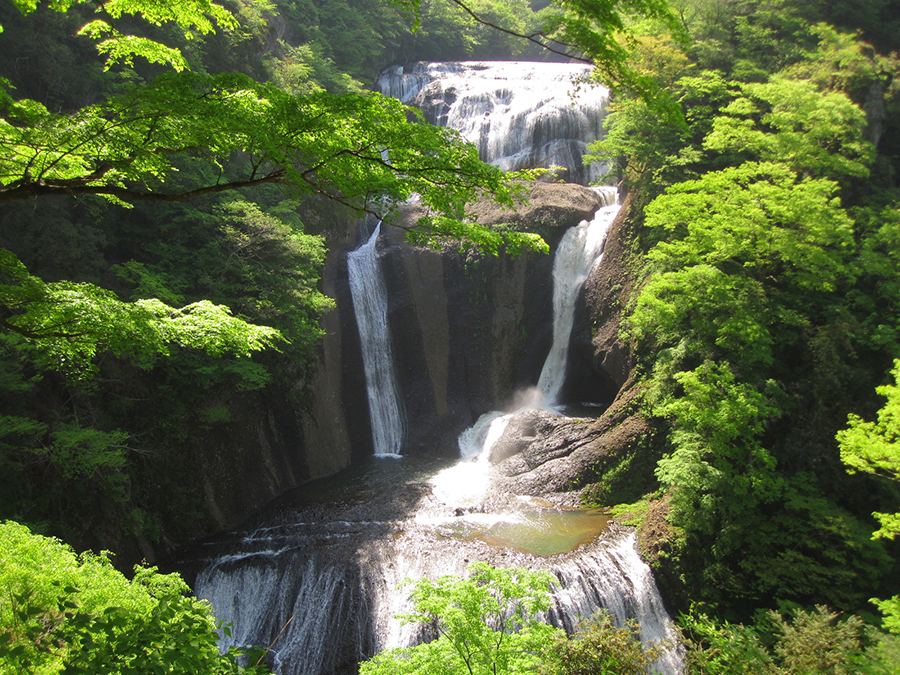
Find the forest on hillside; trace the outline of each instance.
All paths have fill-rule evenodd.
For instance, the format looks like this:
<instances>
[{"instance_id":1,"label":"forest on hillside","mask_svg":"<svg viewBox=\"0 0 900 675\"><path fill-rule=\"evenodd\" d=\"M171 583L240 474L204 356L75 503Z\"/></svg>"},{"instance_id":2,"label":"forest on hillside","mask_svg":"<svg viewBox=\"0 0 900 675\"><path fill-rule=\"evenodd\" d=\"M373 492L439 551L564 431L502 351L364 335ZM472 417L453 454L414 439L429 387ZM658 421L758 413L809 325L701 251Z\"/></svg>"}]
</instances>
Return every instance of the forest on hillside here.
<instances>
[{"instance_id":1,"label":"forest on hillside","mask_svg":"<svg viewBox=\"0 0 900 675\"><path fill-rule=\"evenodd\" d=\"M264 398L276 395L298 410L310 405L304 384L315 359L321 317L334 303L320 291L328 239L368 212L390 219L394 204L418 193L431 214L412 234L415 241L459 240L488 254L544 248L535 233L478 227L466 218L466 204L487 193L504 205L516 203L520 183L479 161L474 148L446 129L431 127L398 102L369 92L382 67L419 60L575 58L592 63L614 93L604 137L585 160L610 162L608 180L631 195L632 291L623 332L633 351L641 394L636 403L654 430L637 449L598 470L584 488L585 502L614 508L620 520L636 525L669 604L682 615L692 673L890 672L900 661L900 554L895 537L900 530L900 185L900 5L892 0L670 0L294 0L50 2L4 1L0 7L0 515L1 583L12 589L0 603L0 654L11 660L8 672L59 672L66 654L76 654L65 672L93 672L110 653L132 661L179 630L185 641L156 654L162 672L239 672L233 655L218 655L209 612L185 595L183 581L145 570L129 581L100 556L74 557L55 537L78 550L112 550L127 568L162 541L175 546L214 530L195 471L216 440L234 436ZM608 644L624 645L635 665L601 672L643 672L648 656L633 647L633 635L599 620L578 643L562 637L549 672L574 673ZM56 579L27 577L50 561L67 572ZM514 591L540 605L539 579ZM178 649L196 659L164 671ZM577 658L567 651L573 644L595 646ZM369 672L398 672L385 660Z\"/></svg>"}]
</instances>

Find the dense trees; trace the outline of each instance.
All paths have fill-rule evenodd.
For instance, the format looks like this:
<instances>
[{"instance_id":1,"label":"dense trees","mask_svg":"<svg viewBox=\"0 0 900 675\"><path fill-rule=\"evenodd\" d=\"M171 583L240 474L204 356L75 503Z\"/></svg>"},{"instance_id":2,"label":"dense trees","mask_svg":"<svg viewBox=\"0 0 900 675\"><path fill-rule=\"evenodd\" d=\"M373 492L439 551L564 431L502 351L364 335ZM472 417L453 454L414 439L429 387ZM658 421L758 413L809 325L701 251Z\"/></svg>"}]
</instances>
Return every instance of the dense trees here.
<instances>
[{"instance_id":1,"label":"dense trees","mask_svg":"<svg viewBox=\"0 0 900 675\"><path fill-rule=\"evenodd\" d=\"M463 238L488 250L542 246L532 235L484 230L464 221L466 202L484 189L510 205L516 188L451 132L428 127L399 103L362 91L382 64L398 59L519 56L538 44L600 64L600 75L620 86L606 138L593 149L647 205L640 222L642 285L627 325L641 370L643 403L665 441L656 476L672 530L662 569L675 599L714 602L742 617L776 599L859 610L872 595L894 597L888 542L870 540L872 511L880 515L883 533L896 531L897 492L883 474L895 474L894 386L878 390L889 398L876 422L875 390L900 352L900 236L896 172L900 167L897 60L893 2L859 2L841 7L790 0L677 0L671 10L658 0L530 3L344 0L237 2L227 10L203 0L156 3L122 0L101 4L15 0L0 8L0 89L0 403L0 516L19 518L87 545L133 537L192 537L203 525L197 488L182 481L205 433L227 427L260 389L280 382L301 405L303 373L319 334L318 317L331 305L317 287L325 250L320 234L355 211L390 215L393 201L417 192L432 212L415 236ZM839 437L844 459L863 475L846 476L835 436L849 413L859 415ZM804 626L832 623L824 611L799 617ZM43 616L68 611L47 596ZM708 646L718 629L696 625ZM765 662L788 673L786 655ZM454 654L452 640L428 648ZM879 605L896 614L896 597ZM847 632L845 654L858 655Z\"/></svg>"},{"instance_id":2,"label":"dense trees","mask_svg":"<svg viewBox=\"0 0 900 675\"><path fill-rule=\"evenodd\" d=\"M328 61L319 38L293 46L277 43L267 61L259 54L240 66L258 76L271 76L281 87L238 73L214 72L237 60L232 52L270 39L272 10L242 6L236 15L208 2L182 2L150 7L136 1L95 6L80 3L15 3L27 15L4 14L6 54L2 99L0 185L3 224L0 298L6 373L0 394L6 401L1 464L14 479L3 493L2 514L41 524L88 544L132 534L157 536L158 508L196 515L178 519L190 533L200 515L190 491L170 485L193 455L194 431L229 424L235 412L247 407L247 396L274 381L272 371L251 353L273 348L285 353L276 371L302 404L302 388L296 388L320 334L318 318L332 303L317 290L325 246L315 232L362 211L388 218L397 203L415 193L432 212L413 235L463 238L489 249L544 246L537 236L513 231L495 232L464 222L465 203L484 191L510 205L517 189L499 170L479 162L475 149L452 132L425 125L398 101L368 92ZM64 74L39 61L29 45L45 29L62 37L51 58ZM169 486L184 497L159 499L141 488L146 483ZM102 57L92 56L70 33L94 39ZM374 12L375 3L361 2L353 12ZM68 80L42 86L44 77ZM243 187L241 200L230 194Z\"/></svg>"},{"instance_id":3,"label":"dense trees","mask_svg":"<svg viewBox=\"0 0 900 675\"><path fill-rule=\"evenodd\" d=\"M863 401L896 355L893 327L897 306L892 284L898 269L891 263L897 194L894 175L896 120L885 113L896 110L895 59L878 55L867 45L822 23L818 7L783 1L739 3L689 2L675 3L695 41L687 49L688 62L657 46L634 52L637 64L663 62L654 72L684 111L685 125L662 129L640 100L620 99L609 119L609 136L593 150L617 162L618 176L642 195L643 285L634 299L628 325L642 372L645 408L664 428L668 452L655 471L673 528L662 574L675 571L673 591L683 598L723 604L738 614L778 598L859 610L892 564L881 545L868 539L868 511L891 494L872 483L866 490L844 476L833 435L857 398Z\"/></svg>"}]
</instances>

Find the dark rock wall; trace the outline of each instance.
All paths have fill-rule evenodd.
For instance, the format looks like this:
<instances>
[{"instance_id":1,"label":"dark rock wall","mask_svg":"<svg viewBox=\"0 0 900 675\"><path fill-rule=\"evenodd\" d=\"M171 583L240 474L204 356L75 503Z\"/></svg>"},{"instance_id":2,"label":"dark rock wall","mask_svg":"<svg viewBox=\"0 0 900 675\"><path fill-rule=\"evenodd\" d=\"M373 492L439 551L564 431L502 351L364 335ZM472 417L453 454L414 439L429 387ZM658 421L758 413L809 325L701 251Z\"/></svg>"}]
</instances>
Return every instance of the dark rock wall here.
<instances>
[{"instance_id":1,"label":"dark rock wall","mask_svg":"<svg viewBox=\"0 0 900 675\"><path fill-rule=\"evenodd\" d=\"M517 258L484 256L450 246L437 250L405 244L402 229L388 228L379 242L379 255L390 300L389 315L397 374L406 417L406 455L457 456L456 437L486 411L512 407L517 391L535 385L552 340L552 256L532 253ZM217 530L232 526L271 498L310 479L331 475L373 452L360 344L347 277L346 255L367 235L349 230L329 239L330 251L323 279L324 288L338 306L323 318L326 332L306 392L267 390L267 398L245 413L245 422L227 437L206 439L210 445L198 469L205 509ZM628 353L618 340L618 313L605 307L615 302L619 275L624 274L620 251L621 224L613 224L603 262L589 280L573 337L568 388L570 400L610 404L629 375ZM591 216L602 203L594 191L572 184L539 184L532 189L530 204L513 212L482 204L475 209L479 222L523 224L541 233L553 249L566 229ZM538 493L570 486L574 475L610 451L610 420L623 418L611 411L604 421L579 426L546 442L546 451L556 459L572 455L573 461L531 467L518 482L529 482L528 491ZM305 412L291 406L304 398L312 401Z\"/></svg>"},{"instance_id":2,"label":"dark rock wall","mask_svg":"<svg viewBox=\"0 0 900 675\"><path fill-rule=\"evenodd\" d=\"M517 391L535 384L552 340L552 255L529 253L518 257L482 255L450 245L440 250L408 245L400 228L386 228L377 248L389 298L389 317L396 371L406 418L406 442L403 454L456 456L456 436L485 412L510 405ZM315 406L307 421L306 445L310 464L328 474L334 461L346 462L372 452L360 349L346 275L346 252L358 243L333 251L326 279L339 307L329 316L319 369L313 387ZM532 188L530 205L508 212L486 204L476 207L478 222L522 224L539 231L553 248L566 229L591 216L602 203L596 192L576 185L542 184ZM332 463L314 460L319 453L327 453ZM418 214L410 208L404 217L414 221Z\"/></svg>"}]
</instances>

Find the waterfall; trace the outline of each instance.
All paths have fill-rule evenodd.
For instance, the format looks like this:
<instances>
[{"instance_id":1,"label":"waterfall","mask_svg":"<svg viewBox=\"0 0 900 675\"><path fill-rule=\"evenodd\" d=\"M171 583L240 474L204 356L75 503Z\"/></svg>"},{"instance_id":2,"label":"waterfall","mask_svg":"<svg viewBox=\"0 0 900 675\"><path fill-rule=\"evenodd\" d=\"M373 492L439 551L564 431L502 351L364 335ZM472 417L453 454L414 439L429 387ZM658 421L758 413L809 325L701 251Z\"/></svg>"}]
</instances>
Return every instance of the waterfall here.
<instances>
[{"instance_id":1,"label":"waterfall","mask_svg":"<svg viewBox=\"0 0 900 675\"><path fill-rule=\"evenodd\" d=\"M491 450L508 431L517 413L486 412L458 438L461 461L450 467L445 460L409 457L397 462L369 460L327 483L304 487L303 496L286 496L256 517L256 524L201 545L182 561L198 597L209 600L218 619L231 625L230 635L222 635L222 647L268 645L270 660L280 675L328 675L353 671L355 664L386 648L414 645L429 636L422 627L403 624L395 617L411 609L403 580L464 574L469 561L547 570L557 579L546 621L570 631L601 608L609 609L618 625L637 620L643 641L675 640L650 570L637 553L633 531L610 523L606 514L563 509L539 500L502 493L491 485ZM586 142L599 137L606 90L582 88L576 107L569 96L573 77L586 77L588 68L558 64L449 64L419 64L408 73L396 68L381 77L381 90L422 107L435 121L455 128L478 145L483 158L505 168L562 164L583 183L602 169L585 170L580 160ZM385 286L375 253L380 224L366 243L348 256L351 292L362 348L375 455L399 455L403 445L403 414L394 375ZM554 341L535 390L537 398L556 404L562 389L577 297L591 268L600 255L607 228L615 214L615 191L606 191L610 201L594 217L567 232L554 257ZM653 667L667 675L682 671L677 649L672 649Z\"/></svg>"},{"instance_id":2,"label":"waterfall","mask_svg":"<svg viewBox=\"0 0 900 675\"><path fill-rule=\"evenodd\" d=\"M519 169L558 166L566 171L561 175L565 180L585 185L597 180L607 169L601 164L584 165L582 158L586 153L588 144L600 138L609 94L605 87L588 83L591 66L573 64L514 62L451 62L447 63L417 63L410 70L397 66L384 71L377 82L379 90L423 110L428 122L456 129L465 138L477 146L481 159L508 171Z\"/></svg>"},{"instance_id":3,"label":"waterfall","mask_svg":"<svg viewBox=\"0 0 900 675\"><path fill-rule=\"evenodd\" d=\"M537 387L544 397L544 406L549 407L557 406L559 395L565 380L569 345L573 328L576 303L580 292L594 264L599 262L608 229L619 210L616 191L608 187L604 192L607 204L599 210L591 221L584 221L567 231L560 242L555 254L553 268L553 336L552 345L542 369Z\"/></svg>"},{"instance_id":4,"label":"waterfall","mask_svg":"<svg viewBox=\"0 0 900 675\"><path fill-rule=\"evenodd\" d=\"M403 626L396 615L411 611L405 579L435 578L449 574L463 576L469 560L483 560L500 565L517 565L548 570L559 582L551 590L552 605L544 618L554 625L570 630L601 607L609 608L620 625L632 618L640 623L642 640L673 640L674 636L648 566L637 556L633 532L622 528L610 528L594 542L566 555L540 556L514 550L501 552L478 540L452 537L447 526L406 517L394 520L391 505L395 495L385 493L380 500L363 504L330 504L304 507L291 514L295 522L280 522L243 533L233 533L210 547L194 583L196 595L211 602L218 619L231 624L231 634L222 638L221 646L271 645L269 657L281 675L316 675L348 671L354 664L384 649L415 644L427 636L422 626ZM678 653L673 649L654 667L668 675L680 672ZM424 493L413 511L433 500ZM407 484L400 492L417 489Z\"/></svg>"},{"instance_id":5,"label":"waterfall","mask_svg":"<svg viewBox=\"0 0 900 675\"><path fill-rule=\"evenodd\" d=\"M388 298L377 256L376 243L380 230L380 222L366 243L348 254L348 274L355 315L360 337L371 423L374 451L375 456L399 456L403 443L403 418L394 369L390 332L387 317Z\"/></svg>"},{"instance_id":6,"label":"waterfall","mask_svg":"<svg viewBox=\"0 0 900 675\"><path fill-rule=\"evenodd\" d=\"M403 580L464 574L469 561L482 560L498 566L516 565L549 571L558 582L551 591L552 604L544 619L568 632L601 608L608 608L618 625L635 620L645 642L677 640L648 566L637 554L634 531L615 525L608 526L606 517L561 509L539 500L491 493L490 452L515 418L515 413L486 413L459 437L460 454L467 460L437 472L438 460L406 458L401 462L370 462L325 495L308 487L303 494L318 494L316 501L283 501L258 517L258 526L225 535L201 548L181 566L194 569L193 587L197 596L210 602L218 619L231 625L230 634L222 636L221 647L269 645L269 658L280 675L323 675L352 671L356 663L384 649L413 645L428 637L424 627L403 624L396 616L411 610ZM361 339L367 348L378 343L390 362L390 343L365 323L379 324L385 334L384 290L375 255L376 230L366 244L350 255L354 307L381 306L379 311L369 308L360 322ZM604 226L612 217L610 204L591 222L574 227L573 245L559 248L554 267L562 270L553 281L577 292L602 248ZM653 668L667 675L676 675L683 670L677 648L667 650ZM573 519L589 519L587 534L570 535ZM558 313L574 311L574 301L560 302ZM572 320L558 332L569 335ZM548 548L533 544L561 540ZM570 253L577 262L564 262ZM559 315L554 323L567 323Z\"/></svg>"}]
</instances>

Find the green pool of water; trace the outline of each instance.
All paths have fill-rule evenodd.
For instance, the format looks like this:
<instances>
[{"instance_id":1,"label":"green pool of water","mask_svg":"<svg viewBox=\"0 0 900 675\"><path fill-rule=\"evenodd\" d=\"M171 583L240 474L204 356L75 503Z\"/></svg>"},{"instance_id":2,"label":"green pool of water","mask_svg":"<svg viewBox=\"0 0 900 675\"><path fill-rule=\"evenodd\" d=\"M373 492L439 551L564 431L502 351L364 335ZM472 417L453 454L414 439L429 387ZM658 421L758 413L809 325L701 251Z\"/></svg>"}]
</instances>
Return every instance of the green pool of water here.
<instances>
[{"instance_id":1,"label":"green pool of water","mask_svg":"<svg viewBox=\"0 0 900 675\"><path fill-rule=\"evenodd\" d=\"M465 540L477 539L494 546L505 547L540 556L546 556L565 553L593 541L608 525L610 516L599 509L573 509L537 508L509 514L502 514L491 518L480 515L462 516L445 526L456 536Z\"/></svg>"}]
</instances>

